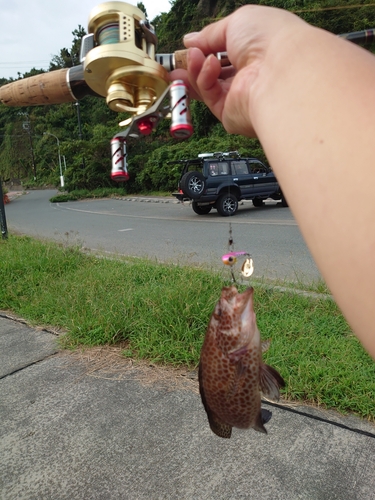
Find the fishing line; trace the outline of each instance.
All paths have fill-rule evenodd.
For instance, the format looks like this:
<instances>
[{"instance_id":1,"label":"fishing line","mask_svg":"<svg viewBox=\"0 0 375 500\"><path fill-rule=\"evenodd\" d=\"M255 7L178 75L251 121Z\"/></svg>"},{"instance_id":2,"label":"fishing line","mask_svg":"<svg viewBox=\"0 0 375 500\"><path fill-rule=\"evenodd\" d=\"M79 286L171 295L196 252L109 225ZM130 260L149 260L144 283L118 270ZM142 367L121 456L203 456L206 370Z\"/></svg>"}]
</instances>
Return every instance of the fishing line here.
<instances>
[{"instance_id":1,"label":"fishing line","mask_svg":"<svg viewBox=\"0 0 375 500\"><path fill-rule=\"evenodd\" d=\"M313 8L307 9L283 9L289 12L297 14L304 13L309 13L330 11L335 10L339 11L340 10L357 9L370 7L374 7L375 3L370 3L368 4L354 4L342 6L320 7ZM210 23L219 21L223 19L222 17L217 17L213 18L209 17L210 18L204 18L200 21L203 23ZM192 22L188 21L184 21L181 23L180 21L179 23L175 22L170 23L171 26L190 26ZM247 3L242 5L248 5Z\"/></svg>"},{"instance_id":2,"label":"fishing line","mask_svg":"<svg viewBox=\"0 0 375 500\"><path fill-rule=\"evenodd\" d=\"M320 7L313 8L307 9L296 9L298 10L291 9L283 9L293 13L297 14L301 13L320 12L328 11L333 10L343 10L365 8L370 7L374 7L375 3L371 3L367 4L354 4L342 6ZM168 24L171 26L191 26L191 21L184 21L180 22L172 22ZM203 18L200 22L210 22L210 23L222 20L222 17L215 17L213 18L209 17L207 18ZM248 5L247 3L242 5Z\"/></svg>"},{"instance_id":3,"label":"fishing line","mask_svg":"<svg viewBox=\"0 0 375 500\"><path fill-rule=\"evenodd\" d=\"M333 425L340 428L359 434L364 435L368 437L375 438L375 434L348 426L347 425L332 421L328 419L310 414L305 412L288 407L281 404L273 403L267 400L262 399L263 404L267 405L287 411L312 419Z\"/></svg>"},{"instance_id":4,"label":"fishing line","mask_svg":"<svg viewBox=\"0 0 375 500\"><path fill-rule=\"evenodd\" d=\"M229 224L228 253L222 256L222 262L229 267L232 279L232 283L237 284L233 268L237 262L239 258L245 258L242 264L241 268L241 272L242 276L248 278L252 275L254 271L254 267L253 260L249 252L243 251L234 251L234 243L232 231L232 226L230 222Z\"/></svg>"},{"instance_id":5,"label":"fishing line","mask_svg":"<svg viewBox=\"0 0 375 500\"><path fill-rule=\"evenodd\" d=\"M232 284L237 284L237 283L233 269L239 258L245 258L241 267L241 273L243 277L248 278L254 273L254 265L250 253L244 251L234 252L234 242L231 222L229 222L228 254L222 255L222 262L229 267L231 275ZM239 204L236 191L232 192L230 184L228 184L227 193L227 210L229 210L229 204L231 203L230 196L233 195L237 204ZM237 172L237 162L227 162L226 165L232 175L238 175L242 172ZM246 169L248 174L252 173L250 165L247 163ZM237 151L233 151L234 157L237 158L241 158ZM218 161L220 162L220 157Z\"/></svg>"},{"instance_id":6,"label":"fishing line","mask_svg":"<svg viewBox=\"0 0 375 500\"><path fill-rule=\"evenodd\" d=\"M371 7L375 6L375 2L370 4L356 4L345 6L337 6L327 7L308 9L292 10L289 12L298 13L318 12L322 11L337 10L352 9L356 8Z\"/></svg>"}]
</instances>

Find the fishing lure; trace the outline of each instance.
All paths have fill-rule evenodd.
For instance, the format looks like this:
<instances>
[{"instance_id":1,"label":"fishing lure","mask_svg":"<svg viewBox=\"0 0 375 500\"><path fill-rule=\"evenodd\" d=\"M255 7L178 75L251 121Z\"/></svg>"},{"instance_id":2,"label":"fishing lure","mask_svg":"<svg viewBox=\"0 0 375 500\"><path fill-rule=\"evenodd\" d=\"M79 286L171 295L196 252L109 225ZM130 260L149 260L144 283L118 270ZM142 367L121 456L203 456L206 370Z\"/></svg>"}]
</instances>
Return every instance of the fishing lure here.
<instances>
[{"instance_id":1,"label":"fishing lure","mask_svg":"<svg viewBox=\"0 0 375 500\"><path fill-rule=\"evenodd\" d=\"M232 228L230 223L229 230L229 236L228 245L230 252L222 256L222 262L226 265L230 267L231 274L234 284L236 281L232 267L237 263L239 257L246 257L241 267L241 273L244 277L248 278L252 275L254 271L254 267L253 260L248 252L242 251L234 251L234 242L232 234Z\"/></svg>"}]
</instances>

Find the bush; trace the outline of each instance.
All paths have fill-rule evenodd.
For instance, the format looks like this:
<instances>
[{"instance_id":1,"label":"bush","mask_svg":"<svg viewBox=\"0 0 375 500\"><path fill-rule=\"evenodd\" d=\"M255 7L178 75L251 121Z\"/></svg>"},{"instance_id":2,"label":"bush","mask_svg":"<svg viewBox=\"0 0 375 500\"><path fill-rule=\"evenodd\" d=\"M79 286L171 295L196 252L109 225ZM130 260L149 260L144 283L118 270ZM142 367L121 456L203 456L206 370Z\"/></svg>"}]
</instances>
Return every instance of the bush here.
<instances>
[{"instance_id":1,"label":"bush","mask_svg":"<svg viewBox=\"0 0 375 500\"><path fill-rule=\"evenodd\" d=\"M75 201L80 199L95 198L102 198L114 196L123 196L127 194L126 189L122 188L98 188L91 191L86 189L74 190L69 193L60 194L50 198L50 202L60 202Z\"/></svg>"}]
</instances>

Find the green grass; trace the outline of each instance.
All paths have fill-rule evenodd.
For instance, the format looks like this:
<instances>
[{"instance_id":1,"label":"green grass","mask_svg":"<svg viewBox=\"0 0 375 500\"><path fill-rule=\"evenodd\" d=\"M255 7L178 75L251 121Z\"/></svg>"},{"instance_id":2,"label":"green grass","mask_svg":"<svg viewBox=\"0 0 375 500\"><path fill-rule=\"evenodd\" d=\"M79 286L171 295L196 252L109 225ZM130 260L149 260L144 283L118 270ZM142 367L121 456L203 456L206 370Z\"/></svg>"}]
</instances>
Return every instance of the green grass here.
<instances>
[{"instance_id":1,"label":"green grass","mask_svg":"<svg viewBox=\"0 0 375 500\"><path fill-rule=\"evenodd\" d=\"M117 196L125 196L127 191L123 188L96 188L98 189L90 190L86 189L74 190L66 193L62 193L50 198L50 202L59 202L74 201L82 199L95 198L103 198Z\"/></svg>"},{"instance_id":2,"label":"green grass","mask_svg":"<svg viewBox=\"0 0 375 500\"><path fill-rule=\"evenodd\" d=\"M110 260L81 253L77 248L21 237L12 236L0 242L0 309L13 311L34 324L63 328L68 332L62 339L62 347L73 348L82 345L89 346L127 341L128 345L124 355L148 359L165 364L196 366L209 318L224 283L220 274L196 268L161 264L157 262L132 258ZM353 412L375 422L375 364L361 346L332 300L307 297L292 292L285 292L264 283L260 287L254 282L257 319L263 339L272 338L271 347L264 357L266 362L279 370L287 384L283 396L288 399L317 404L344 412Z\"/></svg>"},{"instance_id":3,"label":"green grass","mask_svg":"<svg viewBox=\"0 0 375 500\"><path fill-rule=\"evenodd\" d=\"M117 196L132 196L131 194L127 193L126 188L96 188L98 189L90 190L85 189L77 190L73 190L69 192L59 194L50 198L50 202L60 202L75 201L84 199L97 198L105 198ZM133 194L133 196L171 196L171 192L156 192L152 191L150 192Z\"/></svg>"}]
</instances>

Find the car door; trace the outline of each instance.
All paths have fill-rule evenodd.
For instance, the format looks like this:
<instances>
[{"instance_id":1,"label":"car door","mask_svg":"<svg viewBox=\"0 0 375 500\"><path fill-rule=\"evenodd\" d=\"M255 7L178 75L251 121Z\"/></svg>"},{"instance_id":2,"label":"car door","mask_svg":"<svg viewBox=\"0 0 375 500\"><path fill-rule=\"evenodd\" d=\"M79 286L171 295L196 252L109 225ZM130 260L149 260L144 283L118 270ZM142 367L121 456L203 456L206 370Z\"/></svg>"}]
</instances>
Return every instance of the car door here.
<instances>
[{"instance_id":1,"label":"car door","mask_svg":"<svg viewBox=\"0 0 375 500\"><path fill-rule=\"evenodd\" d=\"M207 177L207 187L206 194L216 194L222 186L230 182L230 169L228 161L215 160L211 160L206 162L205 167L205 174Z\"/></svg>"},{"instance_id":2,"label":"car door","mask_svg":"<svg viewBox=\"0 0 375 500\"><path fill-rule=\"evenodd\" d=\"M249 159L249 171L250 169L253 185L253 192L255 196L267 196L273 193L278 189L278 185L275 177L272 171L271 171L264 165L258 160L254 159Z\"/></svg>"},{"instance_id":3,"label":"car door","mask_svg":"<svg viewBox=\"0 0 375 500\"><path fill-rule=\"evenodd\" d=\"M251 194L253 190L253 176L249 173L249 169L247 160L243 159L236 160L232 160L231 163L232 177L233 183L238 185L240 189L242 197L245 197Z\"/></svg>"}]
</instances>

